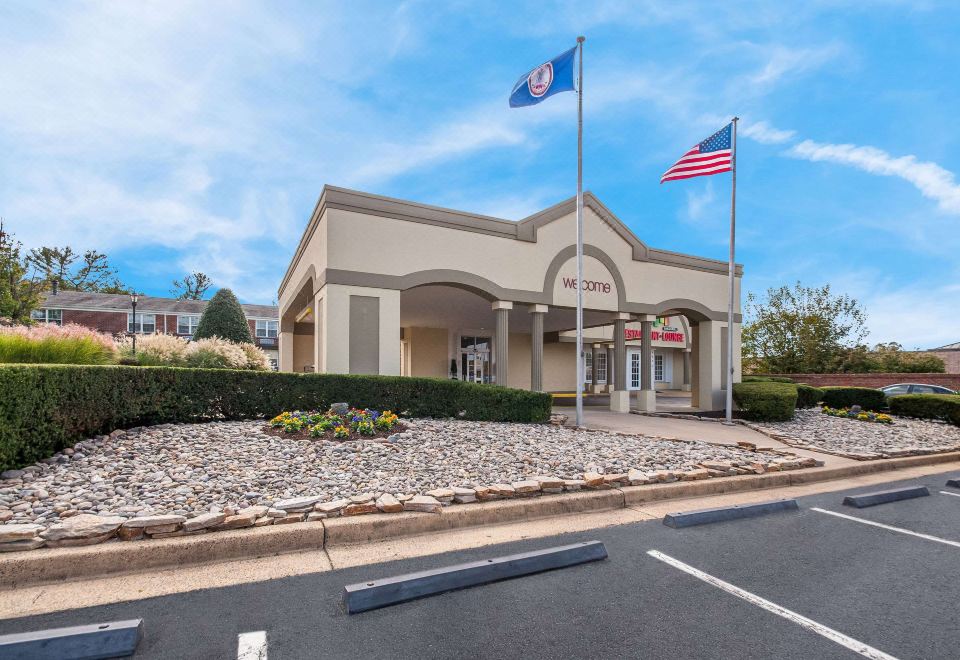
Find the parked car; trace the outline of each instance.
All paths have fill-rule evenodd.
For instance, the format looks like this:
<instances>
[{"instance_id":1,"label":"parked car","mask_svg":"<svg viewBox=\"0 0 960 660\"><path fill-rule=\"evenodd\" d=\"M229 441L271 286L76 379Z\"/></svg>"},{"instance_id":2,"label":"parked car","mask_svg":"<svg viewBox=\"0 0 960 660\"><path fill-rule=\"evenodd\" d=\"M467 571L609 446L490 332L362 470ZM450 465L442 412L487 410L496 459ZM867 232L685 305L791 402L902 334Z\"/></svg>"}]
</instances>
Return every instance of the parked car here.
<instances>
[{"instance_id":1,"label":"parked car","mask_svg":"<svg viewBox=\"0 0 960 660\"><path fill-rule=\"evenodd\" d=\"M958 394L954 390L938 385L908 383L894 384L880 388L888 397L897 395L910 394Z\"/></svg>"}]
</instances>

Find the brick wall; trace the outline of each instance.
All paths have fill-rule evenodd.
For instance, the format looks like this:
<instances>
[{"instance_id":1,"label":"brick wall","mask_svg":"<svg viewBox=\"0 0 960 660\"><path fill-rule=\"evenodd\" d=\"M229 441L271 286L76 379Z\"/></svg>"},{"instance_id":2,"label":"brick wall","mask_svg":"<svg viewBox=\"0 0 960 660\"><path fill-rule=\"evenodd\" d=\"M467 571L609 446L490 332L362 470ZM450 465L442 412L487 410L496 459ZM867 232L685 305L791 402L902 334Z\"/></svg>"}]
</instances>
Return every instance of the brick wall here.
<instances>
[{"instance_id":1,"label":"brick wall","mask_svg":"<svg viewBox=\"0 0 960 660\"><path fill-rule=\"evenodd\" d=\"M109 334L126 333L127 329L127 314L123 312L101 311L89 311L62 309L62 324L74 323Z\"/></svg>"},{"instance_id":2,"label":"brick wall","mask_svg":"<svg viewBox=\"0 0 960 660\"><path fill-rule=\"evenodd\" d=\"M944 386L955 390L960 390L960 373L867 373L863 374L776 374L791 378L797 382L819 387L824 386L850 386L871 387L875 388L898 383L916 383L938 385Z\"/></svg>"}]
</instances>

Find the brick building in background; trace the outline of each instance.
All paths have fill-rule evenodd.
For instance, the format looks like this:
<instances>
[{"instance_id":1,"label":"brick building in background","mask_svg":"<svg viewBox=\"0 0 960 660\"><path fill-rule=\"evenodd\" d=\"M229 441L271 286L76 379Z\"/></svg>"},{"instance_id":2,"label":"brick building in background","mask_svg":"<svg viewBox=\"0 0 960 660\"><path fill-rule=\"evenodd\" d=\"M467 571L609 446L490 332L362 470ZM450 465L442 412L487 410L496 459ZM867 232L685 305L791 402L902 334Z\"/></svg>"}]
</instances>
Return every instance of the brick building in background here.
<instances>
[{"instance_id":1,"label":"brick building in background","mask_svg":"<svg viewBox=\"0 0 960 660\"><path fill-rule=\"evenodd\" d=\"M209 301L183 300L142 295L138 297L136 319L133 318L130 295L80 292L59 290L49 292L32 315L35 322L61 324L73 323L113 335L130 333L147 334L161 333L191 338ZM278 306L241 304L256 345L265 351L275 370L278 364L278 335L279 315Z\"/></svg>"},{"instance_id":2,"label":"brick building in background","mask_svg":"<svg viewBox=\"0 0 960 660\"><path fill-rule=\"evenodd\" d=\"M938 348L930 349L924 352L932 354L940 358L944 361L946 374L960 374L960 342L956 342Z\"/></svg>"}]
</instances>

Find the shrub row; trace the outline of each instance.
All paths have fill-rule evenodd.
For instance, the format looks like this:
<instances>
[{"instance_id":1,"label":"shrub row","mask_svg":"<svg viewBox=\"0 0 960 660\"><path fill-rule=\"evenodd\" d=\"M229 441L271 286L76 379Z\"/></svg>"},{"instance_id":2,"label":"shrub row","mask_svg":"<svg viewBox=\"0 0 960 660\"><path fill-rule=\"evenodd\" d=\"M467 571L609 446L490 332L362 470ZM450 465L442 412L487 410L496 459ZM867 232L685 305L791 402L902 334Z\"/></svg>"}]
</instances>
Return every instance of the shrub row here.
<instances>
[{"instance_id":1,"label":"shrub row","mask_svg":"<svg viewBox=\"0 0 960 660\"><path fill-rule=\"evenodd\" d=\"M878 411L886 409L888 404L886 396L881 390L863 387L846 387L832 386L821 388L823 392L821 400L827 406L833 408L843 408L858 405L865 410Z\"/></svg>"},{"instance_id":2,"label":"shrub row","mask_svg":"<svg viewBox=\"0 0 960 660\"><path fill-rule=\"evenodd\" d=\"M770 382L793 383L793 379L781 376L768 376L748 375L742 377L742 382Z\"/></svg>"},{"instance_id":3,"label":"shrub row","mask_svg":"<svg viewBox=\"0 0 960 660\"><path fill-rule=\"evenodd\" d=\"M46 365L0 365L0 470L22 466L37 461L85 437L127 427L160 423L271 417L285 410L324 409L339 401L380 410L391 410L419 417L461 417L472 420L527 422L547 421L551 408L551 395L507 388L431 378L288 373L161 367Z\"/></svg>"},{"instance_id":4,"label":"shrub row","mask_svg":"<svg viewBox=\"0 0 960 660\"><path fill-rule=\"evenodd\" d=\"M756 421L786 421L793 418L798 398L797 388L794 384L766 381L758 382L743 382L734 384L733 397L744 418Z\"/></svg>"},{"instance_id":5,"label":"shrub row","mask_svg":"<svg viewBox=\"0 0 960 660\"><path fill-rule=\"evenodd\" d=\"M823 399L824 393L823 389L804 384L797 384L797 408L813 408Z\"/></svg>"},{"instance_id":6,"label":"shrub row","mask_svg":"<svg viewBox=\"0 0 960 660\"><path fill-rule=\"evenodd\" d=\"M890 397L889 402L891 412L896 415L929 419L936 419L948 421L955 425L960 426L960 396L945 394L909 394Z\"/></svg>"}]
</instances>

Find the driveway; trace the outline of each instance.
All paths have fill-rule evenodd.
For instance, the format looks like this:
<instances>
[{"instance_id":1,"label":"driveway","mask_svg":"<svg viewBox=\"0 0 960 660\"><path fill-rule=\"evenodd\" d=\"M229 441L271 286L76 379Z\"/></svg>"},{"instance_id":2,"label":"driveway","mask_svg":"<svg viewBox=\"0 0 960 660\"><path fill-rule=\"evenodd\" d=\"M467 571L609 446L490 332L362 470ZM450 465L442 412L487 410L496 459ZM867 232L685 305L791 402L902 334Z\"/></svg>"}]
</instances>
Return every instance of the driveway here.
<instances>
[{"instance_id":1,"label":"driveway","mask_svg":"<svg viewBox=\"0 0 960 660\"><path fill-rule=\"evenodd\" d=\"M960 571L960 490L944 487L948 474L938 474L884 486L928 485L932 496L858 510L840 505L845 493L880 489L876 486L799 498L800 511L682 529L667 528L658 520L431 556L186 593L0 622L0 634L141 617L146 631L136 658L236 658L240 639L246 644L267 643L270 659L330 657L407 658L593 657L754 658L956 658L960 581L949 578ZM608 560L448 593L361 614L346 615L339 601L345 584L593 539L606 543Z\"/></svg>"}]
</instances>

